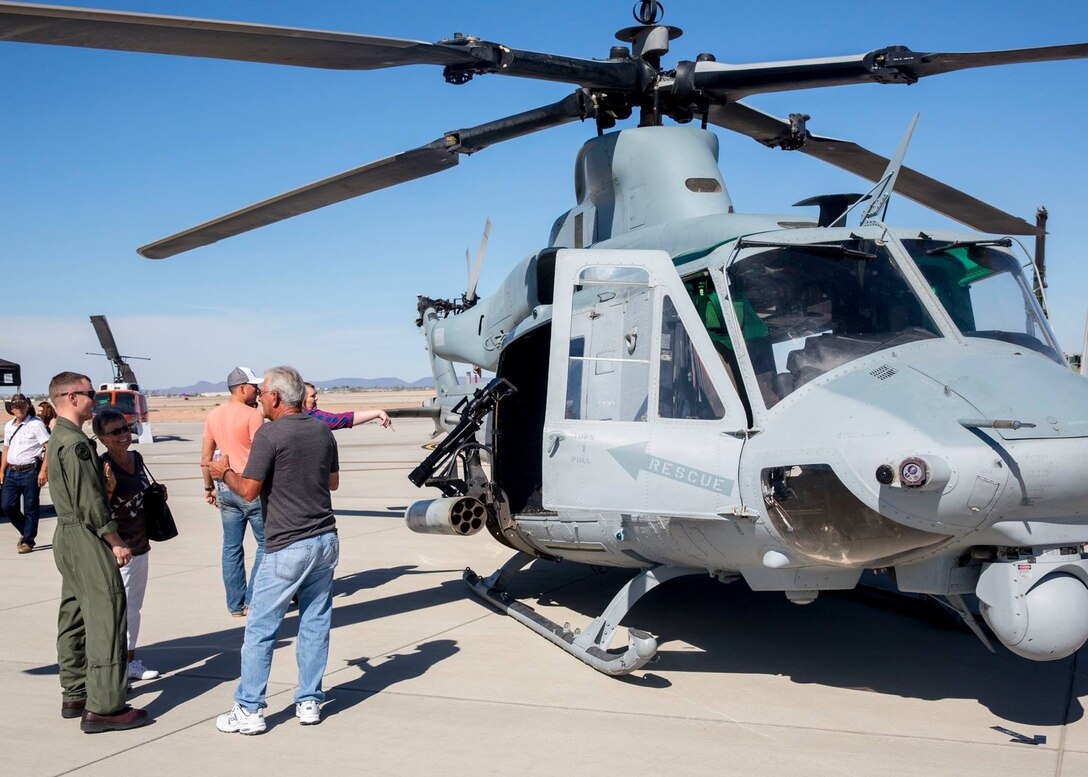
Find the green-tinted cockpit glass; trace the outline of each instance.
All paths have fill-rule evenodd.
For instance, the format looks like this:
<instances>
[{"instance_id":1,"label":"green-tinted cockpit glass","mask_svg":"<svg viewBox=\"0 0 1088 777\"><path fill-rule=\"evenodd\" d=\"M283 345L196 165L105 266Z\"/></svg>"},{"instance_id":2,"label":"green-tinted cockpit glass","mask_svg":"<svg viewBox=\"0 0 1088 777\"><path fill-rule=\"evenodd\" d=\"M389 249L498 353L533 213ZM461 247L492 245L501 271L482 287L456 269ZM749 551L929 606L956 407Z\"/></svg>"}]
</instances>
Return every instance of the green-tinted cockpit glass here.
<instances>
[{"instance_id":1,"label":"green-tinted cockpit glass","mask_svg":"<svg viewBox=\"0 0 1088 777\"><path fill-rule=\"evenodd\" d=\"M965 336L997 340L1032 349L1062 363L1055 339L1014 257L994 246L982 245L967 245L955 246L944 241L909 239L902 242L951 319Z\"/></svg>"}]
</instances>

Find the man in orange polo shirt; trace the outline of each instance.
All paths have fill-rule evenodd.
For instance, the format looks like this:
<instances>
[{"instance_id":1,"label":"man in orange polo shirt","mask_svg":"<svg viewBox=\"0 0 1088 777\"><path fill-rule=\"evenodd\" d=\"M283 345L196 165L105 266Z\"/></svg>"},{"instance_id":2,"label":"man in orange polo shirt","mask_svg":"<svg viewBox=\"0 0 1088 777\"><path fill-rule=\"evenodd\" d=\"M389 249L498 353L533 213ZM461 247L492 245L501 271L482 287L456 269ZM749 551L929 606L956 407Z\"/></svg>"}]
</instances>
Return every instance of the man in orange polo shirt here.
<instances>
[{"instance_id":1,"label":"man in orange polo shirt","mask_svg":"<svg viewBox=\"0 0 1088 777\"><path fill-rule=\"evenodd\" d=\"M205 421L201 459L201 470L208 504L219 508L223 527L222 571L228 610L233 617L243 617L247 612L256 573L264 554L264 522L259 497L249 501L242 499L227 488L218 486L212 480L207 467L218 454L228 457L232 467L243 471L250 454L253 436L263 423L263 413L256 408L261 380L247 367L236 367L229 374L227 380L230 400L212 410ZM243 542L247 523L252 530L257 548L247 583Z\"/></svg>"}]
</instances>

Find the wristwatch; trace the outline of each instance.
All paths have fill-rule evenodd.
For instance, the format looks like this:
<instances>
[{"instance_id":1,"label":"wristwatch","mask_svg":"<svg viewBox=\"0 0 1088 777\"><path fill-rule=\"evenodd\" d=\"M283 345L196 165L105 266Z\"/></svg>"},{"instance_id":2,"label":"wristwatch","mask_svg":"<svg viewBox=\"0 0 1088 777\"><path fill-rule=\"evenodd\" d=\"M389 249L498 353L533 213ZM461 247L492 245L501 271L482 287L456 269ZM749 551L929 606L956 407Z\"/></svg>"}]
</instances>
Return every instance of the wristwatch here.
<instances>
[{"instance_id":1,"label":"wristwatch","mask_svg":"<svg viewBox=\"0 0 1088 777\"><path fill-rule=\"evenodd\" d=\"M210 492L214 491L216 487L213 485L209 486L205 486L204 488L205 492Z\"/></svg>"}]
</instances>

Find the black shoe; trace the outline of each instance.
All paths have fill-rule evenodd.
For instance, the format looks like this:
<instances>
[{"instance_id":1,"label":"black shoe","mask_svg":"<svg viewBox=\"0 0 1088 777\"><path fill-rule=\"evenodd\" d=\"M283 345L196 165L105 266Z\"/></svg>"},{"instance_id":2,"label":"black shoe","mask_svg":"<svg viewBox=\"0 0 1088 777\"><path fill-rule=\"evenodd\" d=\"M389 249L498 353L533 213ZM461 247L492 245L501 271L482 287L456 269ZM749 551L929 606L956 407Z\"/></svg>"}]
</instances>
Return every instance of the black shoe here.
<instances>
[{"instance_id":1,"label":"black shoe","mask_svg":"<svg viewBox=\"0 0 1088 777\"><path fill-rule=\"evenodd\" d=\"M139 727L149 724L151 720L147 711L126 706L119 712L109 715L100 715L84 709L81 722L81 730L85 733L99 733L107 731L125 730Z\"/></svg>"},{"instance_id":2,"label":"black shoe","mask_svg":"<svg viewBox=\"0 0 1088 777\"><path fill-rule=\"evenodd\" d=\"M61 717L67 719L73 719L82 717L83 712L86 705L86 699L78 699L80 700L66 701L62 702L61 709Z\"/></svg>"}]
</instances>

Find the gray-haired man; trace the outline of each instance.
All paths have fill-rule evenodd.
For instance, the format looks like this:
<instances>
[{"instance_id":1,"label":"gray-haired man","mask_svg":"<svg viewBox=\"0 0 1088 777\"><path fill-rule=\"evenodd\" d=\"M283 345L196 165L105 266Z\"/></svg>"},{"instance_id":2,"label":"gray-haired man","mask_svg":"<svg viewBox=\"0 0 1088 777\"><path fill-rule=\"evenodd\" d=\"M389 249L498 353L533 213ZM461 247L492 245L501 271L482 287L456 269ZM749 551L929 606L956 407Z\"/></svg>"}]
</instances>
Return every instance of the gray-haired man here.
<instances>
[{"instance_id":1,"label":"gray-haired man","mask_svg":"<svg viewBox=\"0 0 1088 777\"><path fill-rule=\"evenodd\" d=\"M305 385L297 371L289 367L277 367L266 371L260 397L261 410L271 422L261 427L254 436L248 461L241 475L232 469L228 457L209 463L210 475L245 500L260 496L265 519L265 557L255 577L241 658L241 677L232 711L217 718L217 729L226 733L258 734L266 731L263 710L275 638L293 595L299 598L299 623L296 653L299 674L296 695L296 716L304 726L319 723L323 693L321 683L327 660L331 622L333 574L340 554L330 493L339 486L337 445L326 425L301 413Z\"/></svg>"}]
</instances>

